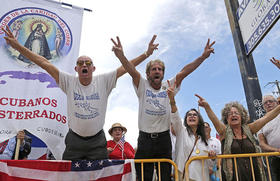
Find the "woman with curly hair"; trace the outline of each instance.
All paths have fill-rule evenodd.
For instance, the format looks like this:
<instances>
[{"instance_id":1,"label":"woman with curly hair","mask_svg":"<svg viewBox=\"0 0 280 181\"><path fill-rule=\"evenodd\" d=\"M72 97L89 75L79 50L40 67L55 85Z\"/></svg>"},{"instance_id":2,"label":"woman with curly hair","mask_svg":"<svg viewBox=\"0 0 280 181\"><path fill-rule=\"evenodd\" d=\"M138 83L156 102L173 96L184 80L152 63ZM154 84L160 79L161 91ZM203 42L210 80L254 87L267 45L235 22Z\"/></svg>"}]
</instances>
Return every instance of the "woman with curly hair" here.
<instances>
[{"instance_id":1,"label":"woman with curly hair","mask_svg":"<svg viewBox=\"0 0 280 181\"><path fill-rule=\"evenodd\" d=\"M225 105L224 109L222 111L222 121L220 121L212 110L210 106L205 99L200 96L196 94L199 99L198 102L199 106L201 106L205 109L208 116L214 125L217 131L220 135L220 139L222 144L222 154L236 154L255 153L259 153L261 149L257 145L256 141L253 135L259 131L264 125L276 117L280 112L280 106L278 106L273 110L257 120L248 124L247 122L249 119L247 110L238 102L231 102ZM250 181L254 179L251 173L251 166L249 158L237 158L237 165L238 181ZM237 180L235 172L235 168L233 164L233 159L224 159L222 163L223 176L223 180L229 181L233 181ZM253 168L256 181L264 181L266 180L262 163L260 157L256 158L253 158Z\"/></svg>"},{"instance_id":2,"label":"woman with curly hair","mask_svg":"<svg viewBox=\"0 0 280 181\"><path fill-rule=\"evenodd\" d=\"M195 109L191 109L186 112L184 119L183 124L178 112L174 97L175 84L171 86L168 80L169 87L167 91L170 100L171 110L171 117L172 125L176 135L175 156L175 163L177 164L179 173L179 181L182 181L184 178L184 171L185 165L189 158L193 156L205 156L209 153L210 156L214 156L216 154L212 151L209 151L208 145L204 128L204 122L202 117L200 113ZM194 160L189 166L189 180L194 181L198 181L206 179L208 181L209 179L208 161L205 162L204 169L204 177L201 172L203 168L201 160Z\"/></svg>"}]
</instances>

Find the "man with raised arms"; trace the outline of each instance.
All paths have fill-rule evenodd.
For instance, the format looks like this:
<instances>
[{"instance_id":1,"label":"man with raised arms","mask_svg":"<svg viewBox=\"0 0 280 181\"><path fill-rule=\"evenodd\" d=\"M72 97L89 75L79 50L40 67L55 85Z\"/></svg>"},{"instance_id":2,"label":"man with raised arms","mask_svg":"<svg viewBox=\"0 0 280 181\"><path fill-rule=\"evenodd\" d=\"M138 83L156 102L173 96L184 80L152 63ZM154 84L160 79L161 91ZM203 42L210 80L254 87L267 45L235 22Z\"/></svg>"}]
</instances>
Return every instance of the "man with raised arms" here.
<instances>
[{"instance_id":1,"label":"man with raised arms","mask_svg":"<svg viewBox=\"0 0 280 181\"><path fill-rule=\"evenodd\" d=\"M142 77L133 64L128 61L124 54L121 43L117 36L117 42L111 39L114 45L112 50L121 62L123 66L132 77L135 90L139 100L138 124L139 130L138 144L135 159L141 159L164 158L171 159L171 155L172 149L169 130L171 121L169 99L166 92L168 87L167 81L162 82L164 76L165 68L164 63L160 60L153 60L148 63L146 67L146 79ZM176 86L175 93L177 93L183 79L192 72L206 59L214 52L213 46L215 42L210 43L209 38L208 41L201 56L192 62L188 64L174 77L170 81L173 85L176 79ZM170 180L171 168L170 164L166 163L162 163L160 166L161 170L161 180ZM145 164L144 169L144 181L152 181L154 164ZM141 168L139 164L136 167L138 180L141 180ZM147 53L148 57L150 55L148 51Z\"/></svg>"},{"instance_id":2,"label":"man with raised arms","mask_svg":"<svg viewBox=\"0 0 280 181\"><path fill-rule=\"evenodd\" d=\"M115 87L117 79L127 72L122 66L113 71L104 74L92 76L92 75L96 68L93 64L91 58L87 56L80 56L77 60L75 70L78 74L78 77L63 72L59 70L44 57L34 53L25 47L20 45L8 27L6 29L2 28L2 29L6 34L5 39L7 43L31 61L47 71L55 80L59 86L67 96L68 123L69 129L65 139L66 148L63 154L63 159L68 160L91 159L91 160L108 158L105 135L103 129L108 97L112 89ZM157 36L153 36L145 53L130 61L135 66L145 60L157 48L158 44L153 44Z\"/></svg>"}]
</instances>

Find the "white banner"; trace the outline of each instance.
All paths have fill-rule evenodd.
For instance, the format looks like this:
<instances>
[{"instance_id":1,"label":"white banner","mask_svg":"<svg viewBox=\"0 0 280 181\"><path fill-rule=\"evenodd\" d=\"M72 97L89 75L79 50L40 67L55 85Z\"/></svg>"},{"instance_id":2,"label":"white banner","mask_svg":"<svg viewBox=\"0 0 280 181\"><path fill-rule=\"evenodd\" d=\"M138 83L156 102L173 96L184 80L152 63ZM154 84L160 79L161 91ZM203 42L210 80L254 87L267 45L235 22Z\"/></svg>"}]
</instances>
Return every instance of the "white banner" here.
<instances>
[{"instance_id":1,"label":"white banner","mask_svg":"<svg viewBox=\"0 0 280 181\"><path fill-rule=\"evenodd\" d=\"M26 129L33 134L44 141L57 159L61 159L65 148L64 139L68 130L67 109L66 95L58 88L54 79L42 69L31 62L19 53L6 44L4 37L4 32L0 29L0 56L1 54L0 65L0 142L12 137L21 129ZM0 28L4 27L8 25L20 43L34 52L43 56L61 70L74 74L74 66L79 53L80 40L82 21L83 9L75 7L71 8L62 7L58 2L47 0L1 0L0 15Z\"/></svg>"},{"instance_id":2,"label":"white banner","mask_svg":"<svg viewBox=\"0 0 280 181\"><path fill-rule=\"evenodd\" d=\"M279 17L280 13L280 1L278 0L243 0L239 7L237 11L237 16L246 52L248 54L251 52L270 29L275 24Z\"/></svg>"}]
</instances>

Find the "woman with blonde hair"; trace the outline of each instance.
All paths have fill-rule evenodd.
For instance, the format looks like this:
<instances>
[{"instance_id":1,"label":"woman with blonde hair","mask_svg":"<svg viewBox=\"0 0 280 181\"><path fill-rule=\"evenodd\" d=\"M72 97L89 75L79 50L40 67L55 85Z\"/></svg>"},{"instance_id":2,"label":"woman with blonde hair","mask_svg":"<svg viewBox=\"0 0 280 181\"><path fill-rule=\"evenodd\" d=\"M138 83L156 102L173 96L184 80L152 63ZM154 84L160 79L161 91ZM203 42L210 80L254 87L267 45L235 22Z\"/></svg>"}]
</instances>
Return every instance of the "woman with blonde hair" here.
<instances>
[{"instance_id":1,"label":"woman with blonde hair","mask_svg":"<svg viewBox=\"0 0 280 181\"><path fill-rule=\"evenodd\" d=\"M264 125L276 117L280 112L280 106L278 106L273 110L257 120L248 124L247 122L249 118L247 110L238 102L231 102L225 105L224 109L222 111L222 120L220 121L212 110L210 106L205 99L200 96L196 94L199 99L198 104L204 108L209 118L212 122L220 136L220 138L222 145L222 154L236 154L255 153L259 153L261 149L257 145L256 141L253 135L259 131ZM253 177L251 173L251 166L249 158L237 158L237 165L238 181L246 181L253 180ZM235 172L235 168L233 164L233 159L223 159L222 168L223 180L229 181L233 181L237 180ZM261 159L259 158L253 158L253 168L255 176L255 181L264 181L266 180L264 171Z\"/></svg>"}]
</instances>

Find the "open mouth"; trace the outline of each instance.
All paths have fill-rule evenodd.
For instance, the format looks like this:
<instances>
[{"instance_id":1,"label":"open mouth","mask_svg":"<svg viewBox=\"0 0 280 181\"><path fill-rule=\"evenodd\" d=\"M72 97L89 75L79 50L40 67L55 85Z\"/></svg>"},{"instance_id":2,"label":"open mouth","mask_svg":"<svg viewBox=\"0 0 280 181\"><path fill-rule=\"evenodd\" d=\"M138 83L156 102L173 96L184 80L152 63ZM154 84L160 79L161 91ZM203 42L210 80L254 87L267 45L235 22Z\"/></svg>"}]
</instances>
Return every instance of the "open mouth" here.
<instances>
[{"instance_id":1,"label":"open mouth","mask_svg":"<svg viewBox=\"0 0 280 181\"><path fill-rule=\"evenodd\" d=\"M189 119L189 122L195 122L197 120L193 119Z\"/></svg>"},{"instance_id":2,"label":"open mouth","mask_svg":"<svg viewBox=\"0 0 280 181\"><path fill-rule=\"evenodd\" d=\"M88 71L87 69L83 69L82 72L83 73L85 74L89 72Z\"/></svg>"},{"instance_id":3,"label":"open mouth","mask_svg":"<svg viewBox=\"0 0 280 181\"><path fill-rule=\"evenodd\" d=\"M155 77L154 75L154 79L160 79L160 76L156 75Z\"/></svg>"}]
</instances>

